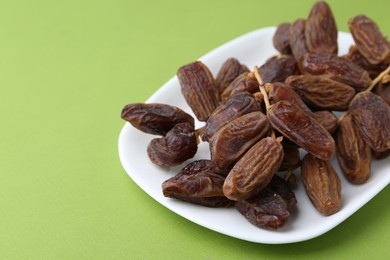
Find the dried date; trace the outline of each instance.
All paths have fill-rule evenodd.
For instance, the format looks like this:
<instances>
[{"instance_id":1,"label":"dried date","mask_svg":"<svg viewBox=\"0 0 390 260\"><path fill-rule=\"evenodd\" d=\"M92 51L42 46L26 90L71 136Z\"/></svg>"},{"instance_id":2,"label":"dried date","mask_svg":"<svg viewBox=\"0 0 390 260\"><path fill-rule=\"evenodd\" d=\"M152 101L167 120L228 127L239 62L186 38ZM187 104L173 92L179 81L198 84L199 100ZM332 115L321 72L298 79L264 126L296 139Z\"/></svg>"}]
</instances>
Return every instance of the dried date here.
<instances>
[{"instance_id":1,"label":"dried date","mask_svg":"<svg viewBox=\"0 0 390 260\"><path fill-rule=\"evenodd\" d=\"M387 103L380 97L370 92L365 91L357 94L351 102L349 109L349 113L350 113L354 122L362 137L372 149L378 152L382 152L390 148L390 109Z\"/></svg>"},{"instance_id":2,"label":"dried date","mask_svg":"<svg viewBox=\"0 0 390 260\"><path fill-rule=\"evenodd\" d=\"M199 160L191 163L186 166L173 177L163 182L162 187L164 197L169 197L209 207L227 207L233 204L223 194L222 188L225 178L219 175L212 162L208 160Z\"/></svg>"},{"instance_id":3,"label":"dried date","mask_svg":"<svg viewBox=\"0 0 390 260\"><path fill-rule=\"evenodd\" d=\"M168 167L175 166L180 164L186 160L192 158L196 154L197 150L197 142L195 133L194 128L191 124L187 123L179 123L172 128L166 135L165 137L152 139L147 148L147 152L150 159L153 163L162 167Z\"/></svg>"},{"instance_id":4,"label":"dried date","mask_svg":"<svg viewBox=\"0 0 390 260\"><path fill-rule=\"evenodd\" d=\"M294 194L290 189L287 183L275 174L268 186L257 194L247 199L241 200L236 203L236 209L252 224L261 228L274 230L283 226L289 220L291 213L297 202Z\"/></svg>"},{"instance_id":5,"label":"dried date","mask_svg":"<svg viewBox=\"0 0 390 260\"><path fill-rule=\"evenodd\" d=\"M226 178L223 188L224 195L232 200L238 201L250 197L260 191L267 186L276 172L279 168L284 156L282 145L276 140L270 137L267 137L262 139L249 149L233 167Z\"/></svg>"},{"instance_id":6,"label":"dried date","mask_svg":"<svg viewBox=\"0 0 390 260\"><path fill-rule=\"evenodd\" d=\"M378 27L376 23L369 18L363 15L359 15L349 20L348 24L352 35L359 51L371 64L378 64L386 61L390 56L390 44L381 32Z\"/></svg>"},{"instance_id":7,"label":"dried date","mask_svg":"<svg viewBox=\"0 0 390 260\"><path fill-rule=\"evenodd\" d=\"M292 23L289 29L289 43L291 50L292 54L297 61L306 53L308 52L308 48L306 43L305 34L306 20L304 19L298 19Z\"/></svg>"},{"instance_id":8,"label":"dried date","mask_svg":"<svg viewBox=\"0 0 390 260\"><path fill-rule=\"evenodd\" d=\"M336 153L339 164L347 180L355 184L362 184L366 182L369 178L371 174L370 166L371 162L371 149L361 137L352 120L351 116L347 114L339 123L339 128L337 134L337 153Z\"/></svg>"},{"instance_id":9,"label":"dried date","mask_svg":"<svg viewBox=\"0 0 390 260\"><path fill-rule=\"evenodd\" d=\"M216 77L215 82L216 86L218 89L220 95L229 85L229 84L233 82L233 80L237 78L240 74L244 72L244 70L242 66L239 61L235 58L228 58L223 64Z\"/></svg>"},{"instance_id":10,"label":"dried date","mask_svg":"<svg viewBox=\"0 0 390 260\"><path fill-rule=\"evenodd\" d=\"M211 73L207 67L201 61L197 61L181 67L177 72L177 76L179 80L181 86L181 90L184 97L187 103L192 110L199 121L206 121L210 115L215 109L219 104L219 92L215 84L215 81Z\"/></svg>"},{"instance_id":11,"label":"dried date","mask_svg":"<svg viewBox=\"0 0 390 260\"><path fill-rule=\"evenodd\" d=\"M335 213L339 211L342 194L342 189L341 182L338 175L329 161L325 161L317 158L310 154L307 154L303 159L301 171L301 178L308 196L314 207L322 214L327 216Z\"/></svg>"},{"instance_id":12,"label":"dried date","mask_svg":"<svg viewBox=\"0 0 390 260\"><path fill-rule=\"evenodd\" d=\"M192 116L186 113L179 108L165 104L155 104L157 103L149 104L135 103L133 104L129 104L124 107L121 114L121 118L127 121L133 125L137 129L146 133L158 135L164 135L176 125L176 124L186 122L194 126L194 120Z\"/></svg>"},{"instance_id":13,"label":"dried date","mask_svg":"<svg viewBox=\"0 0 390 260\"><path fill-rule=\"evenodd\" d=\"M295 59L289 55L284 55L280 56L274 56L269 59L258 69L262 79L263 83L282 82L290 75L296 74L297 67Z\"/></svg>"},{"instance_id":14,"label":"dried date","mask_svg":"<svg viewBox=\"0 0 390 260\"><path fill-rule=\"evenodd\" d=\"M291 54L291 50L289 42L289 34L290 24L288 23L281 23L277 28L275 33L273 37L273 44L275 48L276 49L282 54Z\"/></svg>"},{"instance_id":15,"label":"dried date","mask_svg":"<svg viewBox=\"0 0 390 260\"><path fill-rule=\"evenodd\" d=\"M306 21L305 32L305 36L307 47L310 52L325 52L330 53L337 54L338 50L338 46L337 41L338 32L335 20L332 13L331 9L327 3L323 1L319 1L314 4L312 8L309 16Z\"/></svg>"},{"instance_id":16,"label":"dried date","mask_svg":"<svg viewBox=\"0 0 390 260\"><path fill-rule=\"evenodd\" d=\"M328 53L305 53L300 60L299 64L301 71L305 74L318 75L326 77L346 84L352 87L357 91L361 91L366 89L371 83L371 79L369 76L368 72L364 70L353 62L338 56L334 54Z\"/></svg>"},{"instance_id":17,"label":"dried date","mask_svg":"<svg viewBox=\"0 0 390 260\"><path fill-rule=\"evenodd\" d=\"M287 78L285 82L289 86L294 89L306 104L310 107L317 109L343 111L348 109L348 106L355 94L355 89L347 85L324 77L308 75L295 75Z\"/></svg>"},{"instance_id":18,"label":"dried date","mask_svg":"<svg viewBox=\"0 0 390 260\"><path fill-rule=\"evenodd\" d=\"M327 130L316 120L308 113L304 111L298 106L287 101L280 101L270 106L267 115L272 126L290 140L308 152L321 159L326 160L330 160L335 152L335 144L333 139Z\"/></svg>"},{"instance_id":19,"label":"dried date","mask_svg":"<svg viewBox=\"0 0 390 260\"><path fill-rule=\"evenodd\" d=\"M211 158L215 165L220 169L228 172L231 168L246 151L269 131L270 126L266 115L265 115L259 111L246 114L228 123L222 127L210 138L209 143Z\"/></svg>"},{"instance_id":20,"label":"dried date","mask_svg":"<svg viewBox=\"0 0 390 260\"><path fill-rule=\"evenodd\" d=\"M252 112L261 110L261 105L257 100L253 98L251 94L247 93L242 93L231 97L216 108L210 116L206 123L204 135L205 140L208 141L215 132L230 121L243 115Z\"/></svg>"},{"instance_id":21,"label":"dried date","mask_svg":"<svg viewBox=\"0 0 390 260\"><path fill-rule=\"evenodd\" d=\"M333 134L337 128L338 126L338 120L336 116L331 112L326 110L322 111L318 111L314 112L311 114L313 118L319 122L330 134Z\"/></svg>"}]
</instances>

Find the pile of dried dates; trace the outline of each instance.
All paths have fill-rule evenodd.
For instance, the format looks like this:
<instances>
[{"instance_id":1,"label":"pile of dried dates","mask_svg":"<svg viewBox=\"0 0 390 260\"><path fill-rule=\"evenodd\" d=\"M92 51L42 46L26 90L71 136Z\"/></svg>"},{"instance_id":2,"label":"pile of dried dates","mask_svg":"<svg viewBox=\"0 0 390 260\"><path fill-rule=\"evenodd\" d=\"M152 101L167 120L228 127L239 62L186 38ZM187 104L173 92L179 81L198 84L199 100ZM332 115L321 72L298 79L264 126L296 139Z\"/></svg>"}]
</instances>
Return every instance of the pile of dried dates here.
<instances>
[{"instance_id":1,"label":"pile of dried dates","mask_svg":"<svg viewBox=\"0 0 390 260\"><path fill-rule=\"evenodd\" d=\"M348 24L355 43L346 55L338 57L337 27L329 4L320 1L314 4L307 19L298 19L293 22L279 25L273 38L273 45L281 54L270 58L262 65L251 70L235 58L230 58L223 64L215 78L204 63L196 61L179 68L177 74L183 96L198 120L206 125L195 130L194 118L179 108L166 104L129 104L124 107L121 117L143 132L161 136L152 140L146 149L151 162L162 167L178 166L195 156L200 141L209 143L210 159L191 161L174 176L162 183L162 191L165 196L209 207L234 207L251 223L264 229L276 229L284 225L289 219L297 201L292 189L295 184L294 171L300 168L300 179L313 206L324 216L336 213L340 208L342 189L338 174L329 161L335 155L347 180L353 184L364 184L370 177L370 160L386 158L390 153L390 43L383 35L374 21L362 14L349 20ZM336 117L333 111L345 111L340 118Z\"/></svg>"}]
</instances>

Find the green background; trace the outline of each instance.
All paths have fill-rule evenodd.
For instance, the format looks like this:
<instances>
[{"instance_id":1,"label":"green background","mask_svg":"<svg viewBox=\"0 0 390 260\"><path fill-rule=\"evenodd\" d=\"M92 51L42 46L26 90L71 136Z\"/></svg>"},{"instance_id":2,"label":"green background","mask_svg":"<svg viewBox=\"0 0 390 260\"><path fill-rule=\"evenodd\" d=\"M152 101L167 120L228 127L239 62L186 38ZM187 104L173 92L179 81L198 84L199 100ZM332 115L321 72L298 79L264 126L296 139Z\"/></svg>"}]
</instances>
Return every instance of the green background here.
<instances>
[{"instance_id":1,"label":"green background","mask_svg":"<svg viewBox=\"0 0 390 260\"><path fill-rule=\"evenodd\" d=\"M161 206L139 188L128 176L120 164L117 148L119 134L124 124L119 115L124 104L144 101L174 75L179 66L194 60L225 42L250 31L307 16L313 1L214 1L207 0L187 1L87 1L83 0L53 1L14 1L0 2L0 183L0 259L260 259L328 259L343 258L364 259L372 257L382 259L389 258L390 209L388 205L390 189L386 188L358 212L330 232L309 241L285 245L268 245L246 242L214 232L190 222ZM329 1L340 29L346 31L348 18L364 13L375 20L386 35L390 35L389 1Z\"/></svg>"}]
</instances>

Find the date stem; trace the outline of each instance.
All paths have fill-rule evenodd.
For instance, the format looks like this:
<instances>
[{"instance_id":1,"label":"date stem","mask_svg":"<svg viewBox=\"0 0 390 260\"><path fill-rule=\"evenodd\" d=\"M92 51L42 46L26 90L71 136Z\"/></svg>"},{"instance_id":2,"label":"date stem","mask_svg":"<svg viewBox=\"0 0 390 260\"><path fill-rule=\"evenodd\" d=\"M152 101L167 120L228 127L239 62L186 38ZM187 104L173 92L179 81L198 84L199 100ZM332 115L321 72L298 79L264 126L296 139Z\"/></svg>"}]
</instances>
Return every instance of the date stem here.
<instances>
[{"instance_id":1,"label":"date stem","mask_svg":"<svg viewBox=\"0 0 390 260\"><path fill-rule=\"evenodd\" d=\"M263 96L264 104L265 102L265 104L267 114L270 107L270 103L269 100L268 95L265 89L263 80L260 74L257 66L254 66L254 74L259 84L259 87L260 91ZM274 131L272 127L270 131L270 136L274 139L276 139L275 131Z\"/></svg>"}]
</instances>

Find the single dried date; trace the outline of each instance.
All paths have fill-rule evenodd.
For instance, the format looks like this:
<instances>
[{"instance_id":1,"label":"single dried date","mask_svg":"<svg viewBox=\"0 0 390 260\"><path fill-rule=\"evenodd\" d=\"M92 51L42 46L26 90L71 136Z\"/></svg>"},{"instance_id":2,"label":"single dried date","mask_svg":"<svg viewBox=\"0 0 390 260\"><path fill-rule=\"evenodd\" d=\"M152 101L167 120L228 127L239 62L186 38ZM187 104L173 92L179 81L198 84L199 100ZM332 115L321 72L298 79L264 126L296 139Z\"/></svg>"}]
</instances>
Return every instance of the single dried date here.
<instances>
[{"instance_id":1,"label":"single dried date","mask_svg":"<svg viewBox=\"0 0 390 260\"><path fill-rule=\"evenodd\" d=\"M378 64L386 61L390 56L390 44L386 38L381 32L378 27L376 23L366 16L360 15L355 17L348 22L351 33L358 48L360 53L372 64Z\"/></svg>"},{"instance_id":2,"label":"single dried date","mask_svg":"<svg viewBox=\"0 0 390 260\"><path fill-rule=\"evenodd\" d=\"M355 89L347 85L324 77L308 75L295 75L287 78L285 82L289 86L295 90L302 99L308 106L316 109L325 110L332 110L343 111L348 109L348 106L355 94Z\"/></svg>"},{"instance_id":3,"label":"single dried date","mask_svg":"<svg viewBox=\"0 0 390 260\"><path fill-rule=\"evenodd\" d=\"M191 163L186 166L177 174L173 177L163 182L162 187L164 197L169 197L209 207L225 207L229 206L233 203L225 197L224 197L222 189L225 178L219 175L212 162L208 160L199 160Z\"/></svg>"},{"instance_id":4,"label":"single dried date","mask_svg":"<svg viewBox=\"0 0 390 260\"><path fill-rule=\"evenodd\" d=\"M245 71L239 61L235 58L228 58L223 64L216 77L215 82L217 89L218 87L219 94L221 94L229 85L235 79L242 73Z\"/></svg>"},{"instance_id":5,"label":"single dried date","mask_svg":"<svg viewBox=\"0 0 390 260\"><path fill-rule=\"evenodd\" d=\"M349 113L350 113L354 122L362 137L372 149L378 152L382 152L390 148L390 109L387 103L379 96L365 90L364 92L358 93L351 102L349 109Z\"/></svg>"},{"instance_id":6,"label":"single dried date","mask_svg":"<svg viewBox=\"0 0 390 260\"><path fill-rule=\"evenodd\" d=\"M269 131L270 126L266 115L265 115L259 111L246 114L228 123L222 127L210 138L209 143L211 158L215 165L220 169L228 172L231 168L246 151Z\"/></svg>"},{"instance_id":7,"label":"single dried date","mask_svg":"<svg viewBox=\"0 0 390 260\"><path fill-rule=\"evenodd\" d=\"M269 59L258 69L262 79L263 83L282 82L289 76L296 73L297 67L295 59L290 55L284 55L280 56L274 56Z\"/></svg>"},{"instance_id":8,"label":"single dried date","mask_svg":"<svg viewBox=\"0 0 390 260\"><path fill-rule=\"evenodd\" d=\"M237 94L246 92L250 93L254 93L259 91L259 86L258 82L254 76L253 73L244 72L237 77L224 91L221 95L221 100L225 100Z\"/></svg>"},{"instance_id":9,"label":"single dried date","mask_svg":"<svg viewBox=\"0 0 390 260\"><path fill-rule=\"evenodd\" d=\"M273 44L275 48L276 49L282 54L291 54L291 50L289 42L289 34L290 24L288 23L281 23L277 28L275 33L273 37Z\"/></svg>"},{"instance_id":10,"label":"single dried date","mask_svg":"<svg viewBox=\"0 0 390 260\"><path fill-rule=\"evenodd\" d=\"M147 152L150 159L153 163L162 167L168 167L175 166L180 164L186 160L192 158L196 154L197 150L197 142L194 128L191 124L187 123L179 123L168 132L165 137L152 139L147 148Z\"/></svg>"},{"instance_id":11,"label":"single dried date","mask_svg":"<svg viewBox=\"0 0 390 260\"><path fill-rule=\"evenodd\" d=\"M384 63L376 64L371 64L359 51L356 45L354 45L349 48L349 50L348 54L347 54L342 57L353 62L369 73L369 75L372 79L376 78L379 74L387 68L388 64Z\"/></svg>"},{"instance_id":12,"label":"single dried date","mask_svg":"<svg viewBox=\"0 0 390 260\"><path fill-rule=\"evenodd\" d=\"M308 113L304 111L298 106L287 101L280 101L270 106L267 115L272 126L282 134L303 149L317 157L324 160L330 160L335 152L335 144L333 138L325 128Z\"/></svg>"},{"instance_id":13,"label":"single dried date","mask_svg":"<svg viewBox=\"0 0 390 260\"><path fill-rule=\"evenodd\" d=\"M273 230L284 226L289 219L290 219L291 213L297 203L295 195L290 189L287 183L283 179L276 175L275 174L268 186L257 194L247 199L238 201L235 205L237 210L252 224L261 228Z\"/></svg>"},{"instance_id":14,"label":"single dried date","mask_svg":"<svg viewBox=\"0 0 390 260\"><path fill-rule=\"evenodd\" d=\"M181 90L184 97L187 103L192 110L199 121L206 121L210 115L215 109L219 104L219 92L215 84L215 81L211 73L207 67L201 61L197 61L181 67L177 72L177 76L179 80L181 86Z\"/></svg>"},{"instance_id":15,"label":"single dried date","mask_svg":"<svg viewBox=\"0 0 390 260\"><path fill-rule=\"evenodd\" d=\"M279 168L283 159L284 154L282 145L276 140L270 137L267 137L262 139L249 149L234 166L226 178L223 188L224 195L232 200L238 201L250 197L260 191L267 186L276 172Z\"/></svg>"},{"instance_id":16,"label":"single dried date","mask_svg":"<svg viewBox=\"0 0 390 260\"><path fill-rule=\"evenodd\" d=\"M339 128L337 134L337 153L336 153L339 164L347 180L355 184L362 184L366 182L369 178L371 174L370 166L371 164L371 149L361 137L359 132L356 128L351 117L348 113L339 123Z\"/></svg>"},{"instance_id":17,"label":"single dried date","mask_svg":"<svg viewBox=\"0 0 390 260\"><path fill-rule=\"evenodd\" d=\"M177 124L180 123L187 122L194 126L194 120L192 116L186 113L179 108L165 104L159 104L155 103L151 104L133 103L135 104L129 104L124 107L121 114L121 118L131 123L137 129L146 133L158 135L164 135L170 130Z\"/></svg>"},{"instance_id":18,"label":"single dried date","mask_svg":"<svg viewBox=\"0 0 390 260\"><path fill-rule=\"evenodd\" d=\"M338 126L338 119L332 112L325 110L321 111L318 111L314 112L311 114L313 118L319 122L330 134L333 134L337 128Z\"/></svg>"},{"instance_id":19,"label":"single dried date","mask_svg":"<svg viewBox=\"0 0 390 260\"><path fill-rule=\"evenodd\" d=\"M306 53L309 51L306 43L305 34L306 20L304 19L298 19L292 23L289 29L289 43L292 53L292 54L297 61Z\"/></svg>"},{"instance_id":20,"label":"single dried date","mask_svg":"<svg viewBox=\"0 0 390 260\"><path fill-rule=\"evenodd\" d=\"M224 125L232 120L241 116L248 113L261 110L261 106L259 102L255 99L254 99L252 95L248 93L243 93L233 96L225 101L214 110L210 116L206 123L204 135L206 141L208 141L215 132Z\"/></svg>"},{"instance_id":21,"label":"single dried date","mask_svg":"<svg viewBox=\"0 0 390 260\"><path fill-rule=\"evenodd\" d=\"M314 4L312 8L309 16L306 22L305 33L305 37L308 49L311 52L325 52L330 53L337 54L338 50L338 46L337 41L338 32L335 20L332 13L331 9L327 3L323 1L319 1Z\"/></svg>"},{"instance_id":22,"label":"single dried date","mask_svg":"<svg viewBox=\"0 0 390 260\"><path fill-rule=\"evenodd\" d=\"M308 154L303 158L301 172L301 178L308 196L314 207L322 214L327 216L335 213L339 211L342 194L342 189L341 182L338 175L329 161L325 161L317 158L310 154Z\"/></svg>"},{"instance_id":23,"label":"single dried date","mask_svg":"<svg viewBox=\"0 0 390 260\"><path fill-rule=\"evenodd\" d=\"M307 53L301 57L299 64L300 69L304 74L319 75L344 83L352 87L357 91L361 91L366 89L371 83L371 79L369 76L368 72L364 70L360 67L351 61L330 53Z\"/></svg>"}]
</instances>

